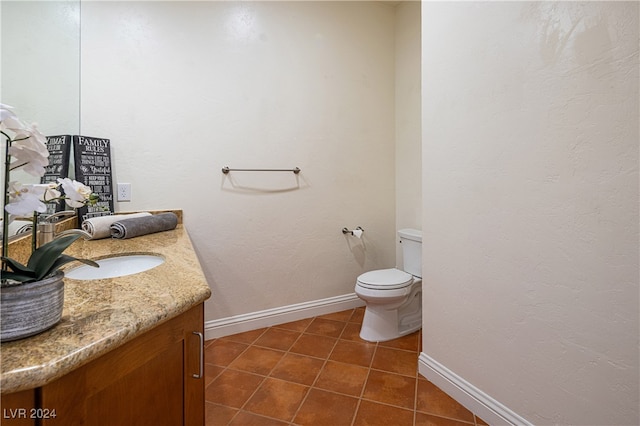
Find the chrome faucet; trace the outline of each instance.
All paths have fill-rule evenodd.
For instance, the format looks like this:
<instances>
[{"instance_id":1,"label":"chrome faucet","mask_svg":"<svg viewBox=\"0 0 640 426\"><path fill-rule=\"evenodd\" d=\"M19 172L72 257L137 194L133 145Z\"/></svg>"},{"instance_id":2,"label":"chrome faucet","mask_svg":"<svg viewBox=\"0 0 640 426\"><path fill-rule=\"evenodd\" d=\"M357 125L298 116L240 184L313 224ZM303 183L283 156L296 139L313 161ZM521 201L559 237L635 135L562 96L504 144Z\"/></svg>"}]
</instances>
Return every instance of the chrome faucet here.
<instances>
[{"instance_id":1,"label":"chrome faucet","mask_svg":"<svg viewBox=\"0 0 640 426\"><path fill-rule=\"evenodd\" d=\"M76 212L72 210L65 211L62 211L48 216L38 223L38 247L65 235L76 234L83 236L85 240L92 238L91 234L80 229L71 229L63 231L57 234L55 232L55 226L57 221L61 218L73 216Z\"/></svg>"}]
</instances>

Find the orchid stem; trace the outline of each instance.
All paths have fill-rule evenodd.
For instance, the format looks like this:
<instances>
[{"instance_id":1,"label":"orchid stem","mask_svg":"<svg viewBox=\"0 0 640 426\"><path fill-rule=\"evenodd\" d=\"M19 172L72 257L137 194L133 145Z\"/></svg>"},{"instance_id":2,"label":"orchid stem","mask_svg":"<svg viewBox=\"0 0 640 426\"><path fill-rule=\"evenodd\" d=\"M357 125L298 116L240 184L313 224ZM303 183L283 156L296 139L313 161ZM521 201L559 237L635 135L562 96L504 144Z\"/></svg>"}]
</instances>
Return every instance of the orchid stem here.
<instances>
[{"instance_id":1,"label":"orchid stem","mask_svg":"<svg viewBox=\"0 0 640 426\"><path fill-rule=\"evenodd\" d=\"M38 219L39 213L34 211L33 215L32 226L31 250L31 254L32 253L36 250L37 246L37 241L38 223Z\"/></svg>"},{"instance_id":2,"label":"orchid stem","mask_svg":"<svg viewBox=\"0 0 640 426\"><path fill-rule=\"evenodd\" d=\"M3 216L2 243L2 256L8 257L9 219L9 215L5 207L9 204L8 184L10 177L10 161L9 150L12 140L6 133L2 132L2 134L7 138L5 157L5 167L4 180L5 184L4 193ZM2 264L2 271L7 271L7 264L3 259Z\"/></svg>"}]
</instances>

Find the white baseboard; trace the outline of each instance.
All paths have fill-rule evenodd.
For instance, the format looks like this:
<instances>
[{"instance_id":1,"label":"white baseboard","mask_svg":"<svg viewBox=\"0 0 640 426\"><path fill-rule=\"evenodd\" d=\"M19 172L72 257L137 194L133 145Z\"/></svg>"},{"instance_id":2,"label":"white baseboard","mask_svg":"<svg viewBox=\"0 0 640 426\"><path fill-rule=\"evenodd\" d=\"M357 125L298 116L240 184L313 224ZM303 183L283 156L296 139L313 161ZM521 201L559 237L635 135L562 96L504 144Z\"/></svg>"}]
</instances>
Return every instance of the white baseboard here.
<instances>
[{"instance_id":1,"label":"white baseboard","mask_svg":"<svg viewBox=\"0 0 640 426\"><path fill-rule=\"evenodd\" d=\"M219 319L205 322L204 326L205 334L205 339L211 339L294 321L307 318L359 307L365 305L363 301L354 293L286 306Z\"/></svg>"},{"instance_id":2,"label":"white baseboard","mask_svg":"<svg viewBox=\"0 0 640 426\"><path fill-rule=\"evenodd\" d=\"M419 357L419 372L435 385L479 417L491 425L534 426L529 422L490 396L468 382L422 351Z\"/></svg>"}]
</instances>

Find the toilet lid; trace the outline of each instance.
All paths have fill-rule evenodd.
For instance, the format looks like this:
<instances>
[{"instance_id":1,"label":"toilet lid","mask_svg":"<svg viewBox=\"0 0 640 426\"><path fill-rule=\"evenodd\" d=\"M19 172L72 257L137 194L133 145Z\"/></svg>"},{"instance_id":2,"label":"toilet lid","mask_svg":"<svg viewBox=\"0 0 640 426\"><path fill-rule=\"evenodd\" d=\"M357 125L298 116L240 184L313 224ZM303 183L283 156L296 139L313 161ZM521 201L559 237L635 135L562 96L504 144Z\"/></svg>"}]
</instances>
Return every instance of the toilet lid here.
<instances>
[{"instance_id":1,"label":"toilet lid","mask_svg":"<svg viewBox=\"0 0 640 426\"><path fill-rule=\"evenodd\" d=\"M359 285L366 288L375 289L386 290L402 288L410 285L413 281L413 276L401 270L393 268L393 269L374 270L374 271L367 272L359 276L357 280Z\"/></svg>"}]
</instances>

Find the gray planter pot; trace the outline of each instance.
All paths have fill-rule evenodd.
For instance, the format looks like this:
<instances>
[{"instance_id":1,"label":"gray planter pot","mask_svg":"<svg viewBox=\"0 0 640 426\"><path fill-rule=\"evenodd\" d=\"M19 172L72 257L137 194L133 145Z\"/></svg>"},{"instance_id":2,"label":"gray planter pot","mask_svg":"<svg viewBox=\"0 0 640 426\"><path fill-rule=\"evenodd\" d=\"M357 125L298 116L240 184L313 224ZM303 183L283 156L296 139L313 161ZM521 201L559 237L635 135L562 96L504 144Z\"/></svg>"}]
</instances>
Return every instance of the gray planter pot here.
<instances>
[{"instance_id":1,"label":"gray planter pot","mask_svg":"<svg viewBox=\"0 0 640 426\"><path fill-rule=\"evenodd\" d=\"M61 320L64 301L64 274L61 270L52 276L40 281L4 287L0 291L1 304L0 309L0 341L5 342L20 339L38 334L52 327Z\"/></svg>"}]
</instances>

